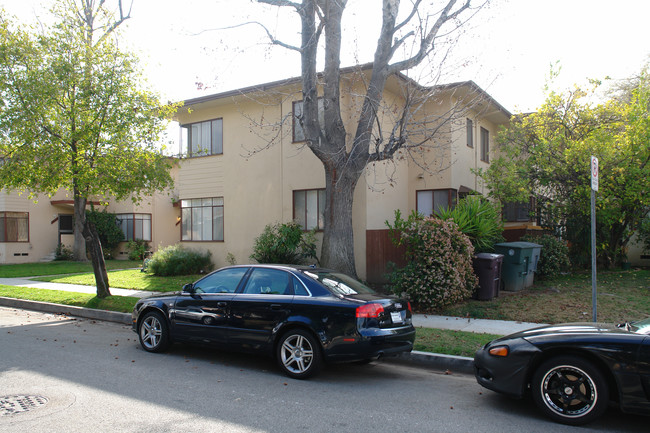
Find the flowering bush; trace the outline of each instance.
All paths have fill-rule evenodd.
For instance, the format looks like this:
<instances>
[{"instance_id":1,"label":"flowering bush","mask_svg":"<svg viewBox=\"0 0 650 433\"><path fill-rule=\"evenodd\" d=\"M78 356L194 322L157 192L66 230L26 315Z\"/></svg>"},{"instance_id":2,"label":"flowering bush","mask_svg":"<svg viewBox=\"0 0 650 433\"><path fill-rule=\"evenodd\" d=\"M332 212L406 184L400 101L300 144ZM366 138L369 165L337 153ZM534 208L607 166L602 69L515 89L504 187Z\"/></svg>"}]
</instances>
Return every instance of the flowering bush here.
<instances>
[{"instance_id":1,"label":"flowering bush","mask_svg":"<svg viewBox=\"0 0 650 433\"><path fill-rule=\"evenodd\" d=\"M472 258L474 249L468 237L461 232L456 224L450 220L445 221L435 217L425 218L415 212L411 214L407 220L402 219L401 214L397 211L394 225L387 224L391 231L393 242L397 245L405 245L408 264L403 268L392 272L389 277L395 293L406 293L412 301L422 310L438 309L470 298L478 282L472 267Z\"/></svg>"}]
</instances>

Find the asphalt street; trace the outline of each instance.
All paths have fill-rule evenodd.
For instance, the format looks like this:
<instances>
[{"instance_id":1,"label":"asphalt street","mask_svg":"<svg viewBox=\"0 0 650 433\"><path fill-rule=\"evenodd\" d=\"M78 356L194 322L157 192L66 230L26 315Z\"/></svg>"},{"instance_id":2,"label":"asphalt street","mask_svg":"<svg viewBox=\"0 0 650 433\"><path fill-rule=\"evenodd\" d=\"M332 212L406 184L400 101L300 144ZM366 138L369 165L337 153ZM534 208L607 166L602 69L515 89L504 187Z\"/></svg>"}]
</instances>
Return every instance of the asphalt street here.
<instances>
[{"instance_id":1,"label":"asphalt street","mask_svg":"<svg viewBox=\"0 0 650 433\"><path fill-rule=\"evenodd\" d=\"M135 333L122 324L0 307L0 431L5 432L290 432L511 432L582 432L586 431L629 432L647 432L647 418L625 415L612 408L601 421L584 429L555 424L542 417L529 401L512 400L481 388L471 375L447 374L443 371L375 361L369 365L331 365L313 380L301 381L285 378L270 359L177 344L167 354L149 354L140 348ZM31 395L32 405L23 410L15 401Z\"/></svg>"}]
</instances>

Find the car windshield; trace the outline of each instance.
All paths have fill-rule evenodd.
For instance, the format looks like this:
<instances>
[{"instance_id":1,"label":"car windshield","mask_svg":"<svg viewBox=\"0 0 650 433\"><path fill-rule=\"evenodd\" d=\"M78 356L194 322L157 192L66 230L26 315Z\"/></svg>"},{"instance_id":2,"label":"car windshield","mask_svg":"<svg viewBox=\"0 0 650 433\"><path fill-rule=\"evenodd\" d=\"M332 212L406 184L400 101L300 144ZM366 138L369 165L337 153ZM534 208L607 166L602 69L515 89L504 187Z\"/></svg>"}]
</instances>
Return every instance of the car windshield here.
<instances>
[{"instance_id":1,"label":"car windshield","mask_svg":"<svg viewBox=\"0 0 650 433\"><path fill-rule=\"evenodd\" d=\"M641 334L650 334L650 318L635 322L630 325L633 327L634 332Z\"/></svg>"},{"instance_id":2,"label":"car windshield","mask_svg":"<svg viewBox=\"0 0 650 433\"><path fill-rule=\"evenodd\" d=\"M305 274L317 280L329 288L334 294L343 296L361 294L374 294L375 291L355 279L344 274L331 272L306 271Z\"/></svg>"}]
</instances>

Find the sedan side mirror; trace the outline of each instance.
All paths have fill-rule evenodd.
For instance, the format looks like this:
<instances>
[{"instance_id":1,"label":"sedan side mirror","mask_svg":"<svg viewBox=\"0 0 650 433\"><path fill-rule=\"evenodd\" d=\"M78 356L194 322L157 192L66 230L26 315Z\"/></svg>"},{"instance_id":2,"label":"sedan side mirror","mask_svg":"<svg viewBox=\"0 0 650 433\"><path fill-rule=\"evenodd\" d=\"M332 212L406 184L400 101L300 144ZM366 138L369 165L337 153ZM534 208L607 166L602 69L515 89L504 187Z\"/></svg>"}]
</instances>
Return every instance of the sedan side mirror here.
<instances>
[{"instance_id":1,"label":"sedan side mirror","mask_svg":"<svg viewBox=\"0 0 650 433\"><path fill-rule=\"evenodd\" d=\"M185 284L182 288L182 292L192 294L195 292L193 283L187 283L189 284Z\"/></svg>"}]
</instances>

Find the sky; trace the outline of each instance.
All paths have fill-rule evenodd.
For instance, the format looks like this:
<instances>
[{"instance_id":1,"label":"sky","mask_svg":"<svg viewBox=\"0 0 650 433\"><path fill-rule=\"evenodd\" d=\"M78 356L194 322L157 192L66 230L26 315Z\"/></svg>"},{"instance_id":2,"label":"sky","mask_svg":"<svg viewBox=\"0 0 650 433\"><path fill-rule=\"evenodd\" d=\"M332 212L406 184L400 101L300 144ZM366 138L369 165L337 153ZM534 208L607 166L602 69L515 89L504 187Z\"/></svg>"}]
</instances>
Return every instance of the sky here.
<instances>
[{"instance_id":1,"label":"sky","mask_svg":"<svg viewBox=\"0 0 650 433\"><path fill-rule=\"evenodd\" d=\"M441 69L440 83L473 80L512 113L535 110L544 100L544 90L551 64L559 64L562 72L550 88L561 91L586 82L587 78L620 80L637 74L650 59L650 31L646 23L650 13L650 0L494 0L467 23L449 59ZM298 76L300 72L300 60L297 54L278 47L270 48L262 28L256 25L236 26L244 22L260 21L284 40L298 43L300 24L289 11L257 4L249 0L134 0L131 16L123 30L121 42L140 57L144 74L152 87L167 99L175 101ZM378 0L350 0L344 19L344 53L342 67L372 61L381 15ZM0 5L21 23L47 22L48 11L54 0L0 0Z\"/></svg>"}]
</instances>

